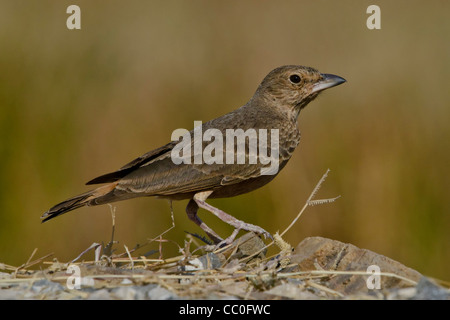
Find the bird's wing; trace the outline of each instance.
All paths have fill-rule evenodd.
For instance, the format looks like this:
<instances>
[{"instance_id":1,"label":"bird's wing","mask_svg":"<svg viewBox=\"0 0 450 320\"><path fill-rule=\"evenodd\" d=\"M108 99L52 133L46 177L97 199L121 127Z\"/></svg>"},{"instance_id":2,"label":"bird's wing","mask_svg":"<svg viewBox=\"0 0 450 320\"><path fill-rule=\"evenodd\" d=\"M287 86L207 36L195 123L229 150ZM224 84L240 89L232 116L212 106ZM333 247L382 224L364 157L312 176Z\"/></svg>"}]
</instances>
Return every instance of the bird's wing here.
<instances>
[{"instance_id":1,"label":"bird's wing","mask_svg":"<svg viewBox=\"0 0 450 320\"><path fill-rule=\"evenodd\" d=\"M170 156L153 161L150 165L144 165L134 169L119 180L116 188L129 193L134 193L150 195L170 195L197 192L207 190L212 190L220 187L225 184L232 184L259 175L259 169L257 165L239 164L241 165L215 164L174 164Z\"/></svg>"},{"instance_id":2,"label":"bird's wing","mask_svg":"<svg viewBox=\"0 0 450 320\"><path fill-rule=\"evenodd\" d=\"M192 163L186 164L175 164L169 156L152 161L150 165L144 165L137 168L119 180L116 188L128 193L165 196L188 193L192 193L209 190L214 190L226 185L238 184L240 182L261 176L267 166L258 161L256 164L251 164L247 161L242 164L205 164L207 163L197 164ZM272 174L277 174L277 171Z\"/></svg>"},{"instance_id":3,"label":"bird's wing","mask_svg":"<svg viewBox=\"0 0 450 320\"><path fill-rule=\"evenodd\" d=\"M172 149L179 141L173 141L161 147L150 151L128 163L115 172L108 173L95 178L91 180L86 183L87 185L107 183L114 182L119 180L123 178L129 174L137 170L143 166L148 166L170 157ZM235 120L233 123L231 114L235 113L238 109L231 113L221 117L223 123L228 121L230 125L234 126L238 125ZM214 127L214 125L219 118L217 118L203 125L206 127ZM193 130L190 130L191 137L193 137Z\"/></svg>"},{"instance_id":4,"label":"bird's wing","mask_svg":"<svg viewBox=\"0 0 450 320\"><path fill-rule=\"evenodd\" d=\"M235 184L245 180L258 177L262 174L261 170L268 166L261 163L258 157L257 163L249 164L248 148L245 152L245 162L241 164L226 164L225 158L226 148L223 144L223 164L214 163L210 164L203 163L199 164L194 163L194 155L191 156L191 163L176 164L172 161L171 152L179 141L174 141L151 151L132 161L115 172L104 175L89 181L88 184L111 182L118 181L117 188L126 193L134 193L150 195L170 195L182 193L189 193L219 188L225 185ZM226 115L203 124L203 131L212 128L221 128L222 134L227 129L234 129L241 128L245 130L249 128L256 128L253 115L244 114L247 110L240 108ZM191 149L193 151L194 135L193 129L191 133ZM286 159L284 153L280 152L280 163ZM210 143L204 141L202 150ZM239 151L235 148L235 154Z\"/></svg>"},{"instance_id":5,"label":"bird's wing","mask_svg":"<svg viewBox=\"0 0 450 320\"><path fill-rule=\"evenodd\" d=\"M173 141L161 147L148 152L125 165L118 170L114 172L108 173L95 178L86 183L87 185L96 184L107 183L116 181L124 177L135 170L142 166L151 164L153 162L164 159L170 156L170 152L177 142Z\"/></svg>"}]
</instances>

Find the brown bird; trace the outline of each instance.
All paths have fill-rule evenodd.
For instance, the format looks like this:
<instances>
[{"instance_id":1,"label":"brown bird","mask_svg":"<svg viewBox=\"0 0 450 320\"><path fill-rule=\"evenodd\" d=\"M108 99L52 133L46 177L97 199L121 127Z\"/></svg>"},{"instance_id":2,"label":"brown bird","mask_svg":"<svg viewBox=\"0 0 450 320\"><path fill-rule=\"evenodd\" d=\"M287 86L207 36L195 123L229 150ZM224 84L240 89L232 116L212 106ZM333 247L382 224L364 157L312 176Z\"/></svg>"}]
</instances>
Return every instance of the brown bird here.
<instances>
[{"instance_id":1,"label":"brown bird","mask_svg":"<svg viewBox=\"0 0 450 320\"><path fill-rule=\"evenodd\" d=\"M276 150L272 144L270 154L277 162L276 170L269 174L264 172L271 164L264 162L260 152L250 161L252 154L249 146L250 136L245 136L241 143L245 143L244 150L237 143L231 151L233 160L244 152L244 162L235 161L231 163L223 161L195 161L194 157L199 154L194 140L197 128L190 131L184 138L194 138L186 145L190 150L194 149L193 155L188 154L184 162L174 161L174 152L182 140L174 141L141 156L114 172L103 175L87 182L88 185L106 183L107 184L57 204L42 215L43 222L80 207L98 205L143 196L154 196L173 200L190 199L186 209L188 217L205 231L214 242L219 245L232 242L240 230L252 231L270 238L270 233L259 227L239 220L205 202L207 198L218 198L231 197L252 191L269 183L287 163L300 140L300 132L297 125L297 119L300 111L322 91L346 82L343 78L330 74L322 74L314 68L290 65L274 69L265 77L250 100L243 106L227 114L205 123L201 127L201 136L209 129L214 129L225 136L229 129L237 130L241 129L245 132L253 128L257 133L270 132L265 141L275 142ZM199 207L207 210L235 228L232 234L224 240L203 222L197 215ZM215 149L215 156L226 155L226 150ZM202 141L200 150L205 150L208 141ZM278 140L270 140L278 134ZM269 147L268 143L258 145Z\"/></svg>"}]
</instances>

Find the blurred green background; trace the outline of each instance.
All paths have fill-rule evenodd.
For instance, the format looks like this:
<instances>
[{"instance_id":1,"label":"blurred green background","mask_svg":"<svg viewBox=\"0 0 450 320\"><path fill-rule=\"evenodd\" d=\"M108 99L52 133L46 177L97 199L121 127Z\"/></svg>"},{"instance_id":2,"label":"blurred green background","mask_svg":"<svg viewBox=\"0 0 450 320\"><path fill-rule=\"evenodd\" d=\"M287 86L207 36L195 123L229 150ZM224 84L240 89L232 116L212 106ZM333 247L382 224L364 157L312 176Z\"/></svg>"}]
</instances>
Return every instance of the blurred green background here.
<instances>
[{"instance_id":1,"label":"blurred green background","mask_svg":"<svg viewBox=\"0 0 450 320\"><path fill-rule=\"evenodd\" d=\"M305 109L299 117L302 140L291 161L272 183L252 193L234 198L215 200L211 203L243 220L259 225L271 232L284 230L300 210L313 188L328 167L330 173L317 198L343 196L336 203L309 208L285 238L294 246L307 236L322 236L350 243L389 256L425 274L447 280L450 260L450 169L450 25L448 1L205 1L11 1L0 2L0 262L16 265L24 264L35 247L39 249L36 257L52 252L61 261L68 261L95 242L109 242L111 230L111 217L109 206L82 208L44 224L39 223L41 214L57 202L88 190L84 183L94 177L115 170L136 157L169 141L175 128L192 128L194 120L207 121L245 104L265 75L274 68L286 64L302 64L345 77L349 82L325 93ZM121 251L158 235L171 225L168 201L149 198L116 203L116 247ZM186 231L201 232L186 216L184 209L188 201L174 202L176 227L165 236L182 246ZM81 7L81 30L68 30L66 9L72 3ZM381 7L381 30L368 30L366 9L372 3ZM221 235L227 236L232 229L202 210L200 216ZM164 244L164 254L177 254L177 246L170 242Z\"/></svg>"}]
</instances>

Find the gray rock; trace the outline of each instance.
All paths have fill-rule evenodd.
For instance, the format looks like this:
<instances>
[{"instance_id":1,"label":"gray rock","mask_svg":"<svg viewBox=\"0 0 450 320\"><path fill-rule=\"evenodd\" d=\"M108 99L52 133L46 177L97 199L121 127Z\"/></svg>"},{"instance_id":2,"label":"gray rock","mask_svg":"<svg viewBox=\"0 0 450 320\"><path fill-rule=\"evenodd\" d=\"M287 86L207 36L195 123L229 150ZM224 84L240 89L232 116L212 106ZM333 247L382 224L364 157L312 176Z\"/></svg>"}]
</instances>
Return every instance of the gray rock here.
<instances>
[{"instance_id":1,"label":"gray rock","mask_svg":"<svg viewBox=\"0 0 450 320\"><path fill-rule=\"evenodd\" d=\"M179 297L175 294L171 292L166 289L159 286L156 287L152 289L147 292L147 297L152 300L170 300L179 299Z\"/></svg>"},{"instance_id":2,"label":"gray rock","mask_svg":"<svg viewBox=\"0 0 450 320\"><path fill-rule=\"evenodd\" d=\"M109 300L113 299L110 293L107 289L101 289L91 293L87 299L90 300Z\"/></svg>"},{"instance_id":3,"label":"gray rock","mask_svg":"<svg viewBox=\"0 0 450 320\"><path fill-rule=\"evenodd\" d=\"M422 277L416 287L416 294L410 299L415 300L450 300L450 290L444 288L436 284L427 277Z\"/></svg>"}]
</instances>

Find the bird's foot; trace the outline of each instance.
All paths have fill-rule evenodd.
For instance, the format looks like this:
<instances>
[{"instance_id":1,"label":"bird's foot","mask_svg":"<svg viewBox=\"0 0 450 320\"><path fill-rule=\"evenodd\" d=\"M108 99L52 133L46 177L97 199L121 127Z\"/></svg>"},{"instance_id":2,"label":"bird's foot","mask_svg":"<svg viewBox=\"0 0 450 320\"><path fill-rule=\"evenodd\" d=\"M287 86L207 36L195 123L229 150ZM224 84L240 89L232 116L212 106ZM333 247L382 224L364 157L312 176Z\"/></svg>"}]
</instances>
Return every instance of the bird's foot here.
<instances>
[{"instance_id":1,"label":"bird's foot","mask_svg":"<svg viewBox=\"0 0 450 320\"><path fill-rule=\"evenodd\" d=\"M273 236L268 232L262 228L258 226L252 224L246 223L240 220L236 219L233 223L232 225L236 228L233 234L235 231L237 235L236 230L244 230L258 234L264 236L264 239L269 239L273 240ZM230 237L234 235L232 234L232 235Z\"/></svg>"},{"instance_id":2,"label":"bird's foot","mask_svg":"<svg viewBox=\"0 0 450 320\"><path fill-rule=\"evenodd\" d=\"M235 241L236 237L241 229L256 233L256 234L263 235L266 240L268 238L273 240L273 238L271 234L260 227L253 225L247 224L245 222L245 228L236 228L230 236L223 240L210 247L214 251L222 248L231 244ZM249 230L247 227L250 225L252 230Z\"/></svg>"},{"instance_id":3,"label":"bird's foot","mask_svg":"<svg viewBox=\"0 0 450 320\"><path fill-rule=\"evenodd\" d=\"M232 244L240 230L241 229L235 229L231 235L225 239L221 241L216 244L214 249L216 250L226 246Z\"/></svg>"},{"instance_id":4,"label":"bird's foot","mask_svg":"<svg viewBox=\"0 0 450 320\"><path fill-rule=\"evenodd\" d=\"M204 201L202 197L202 193L200 193L195 195L193 199L198 206L212 213L220 219L235 228L231 236L224 240L219 242L220 243L226 241L230 243L233 241L237 234L239 230L244 230L252 232L263 235L265 239L270 238L268 239L273 239L272 235L261 227L245 222L234 217L219 209L212 206ZM206 196L210 193L208 193L204 196ZM231 239L231 242L230 241L227 239Z\"/></svg>"}]
</instances>

